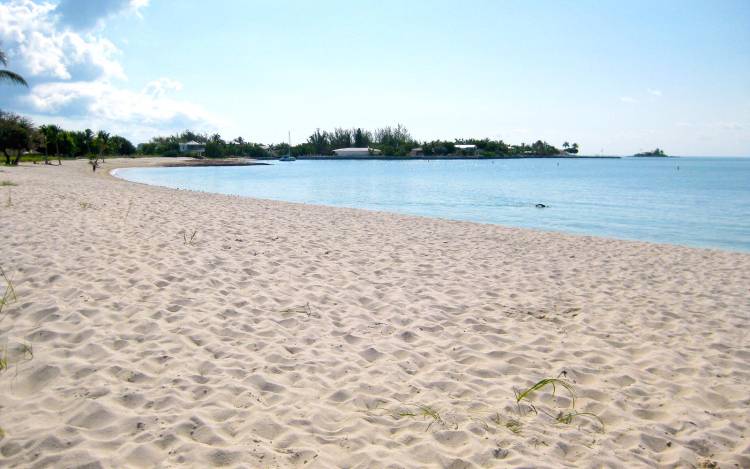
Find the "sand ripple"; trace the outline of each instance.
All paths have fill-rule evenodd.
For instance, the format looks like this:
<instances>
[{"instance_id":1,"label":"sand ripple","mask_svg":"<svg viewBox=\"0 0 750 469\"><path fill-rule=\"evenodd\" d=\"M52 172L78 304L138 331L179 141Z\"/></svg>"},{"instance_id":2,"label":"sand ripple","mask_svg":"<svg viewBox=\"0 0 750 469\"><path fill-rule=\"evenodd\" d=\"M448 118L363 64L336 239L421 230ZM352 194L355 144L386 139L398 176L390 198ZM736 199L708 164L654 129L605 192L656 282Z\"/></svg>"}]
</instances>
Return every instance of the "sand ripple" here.
<instances>
[{"instance_id":1,"label":"sand ripple","mask_svg":"<svg viewBox=\"0 0 750 469\"><path fill-rule=\"evenodd\" d=\"M317 207L153 188L90 174L83 162L66 162L64 166L2 169L0 180L12 180L12 207L0 207L0 265L14 276L18 297L0 324L4 341L33 344L33 360L18 359L1 377L0 466L7 467L623 467L693 467L718 462L721 467L750 467L750 341L750 255L556 234L354 210ZM554 418L573 403L564 390L543 389L533 397L538 414L515 404L514 391L563 372L576 391L576 409L599 417L580 415L565 425Z\"/></svg>"}]
</instances>

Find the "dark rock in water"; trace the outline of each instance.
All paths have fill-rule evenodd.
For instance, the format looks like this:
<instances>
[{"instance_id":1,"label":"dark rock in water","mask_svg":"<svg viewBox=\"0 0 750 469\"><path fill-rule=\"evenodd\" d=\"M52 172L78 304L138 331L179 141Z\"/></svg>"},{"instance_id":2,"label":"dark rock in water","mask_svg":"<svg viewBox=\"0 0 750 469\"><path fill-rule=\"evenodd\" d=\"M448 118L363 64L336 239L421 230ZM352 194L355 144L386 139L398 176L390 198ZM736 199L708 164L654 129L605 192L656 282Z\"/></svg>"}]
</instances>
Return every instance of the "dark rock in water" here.
<instances>
[{"instance_id":1,"label":"dark rock in water","mask_svg":"<svg viewBox=\"0 0 750 469\"><path fill-rule=\"evenodd\" d=\"M548 208L548 206L544 204L539 203L534 206L537 208Z\"/></svg>"}]
</instances>

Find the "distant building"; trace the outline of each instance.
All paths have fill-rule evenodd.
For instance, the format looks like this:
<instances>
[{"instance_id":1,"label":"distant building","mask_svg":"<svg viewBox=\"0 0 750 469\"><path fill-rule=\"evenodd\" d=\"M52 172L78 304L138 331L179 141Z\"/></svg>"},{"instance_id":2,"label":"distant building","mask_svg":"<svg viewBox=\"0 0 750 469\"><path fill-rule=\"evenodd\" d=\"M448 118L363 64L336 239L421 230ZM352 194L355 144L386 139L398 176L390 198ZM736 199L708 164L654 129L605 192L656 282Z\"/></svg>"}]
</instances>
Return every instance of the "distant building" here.
<instances>
[{"instance_id":1,"label":"distant building","mask_svg":"<svg viewBox=\"0 0 750 469\"><path fill-rule=\"evenodd\" d=\"M462 153L467 154L476 154L477 149L476 145L470 144L456 144L455 146L456 150Z\"/></svg>"},{"instance_id":2,"label":"distant building","mask_svg":"<svg viewBox=\"0 0 750 469\"><path fill-rule=\"evenodd\" d=\"M424 156L424 153L423 148L419 147L415 148L414 148L409 152L409 156Z\"/></svg>"},{"instance_id":3,"label":"distant building","mask_svg":"<svg viewBox=\"0 0 750 469\"><path fill-rule=\"evenodd\" d=\"M201 143L193 141L188 142L179 143L179 152L197 156L203 156L205 149L205 145Z\"/></svg>"},{"instance_id":4,"label":"distant building","mask_svg":"<svg viewBox=\"0 0 750 469\"><path fill-rule=\"evenodd\" d=\"M364 157L372 155L379 155L383 152L379 151L381 150L364 147L366 148L345 148L333 150L334 154L337 156L353 156Z\"/></svg>"}]
</instances>

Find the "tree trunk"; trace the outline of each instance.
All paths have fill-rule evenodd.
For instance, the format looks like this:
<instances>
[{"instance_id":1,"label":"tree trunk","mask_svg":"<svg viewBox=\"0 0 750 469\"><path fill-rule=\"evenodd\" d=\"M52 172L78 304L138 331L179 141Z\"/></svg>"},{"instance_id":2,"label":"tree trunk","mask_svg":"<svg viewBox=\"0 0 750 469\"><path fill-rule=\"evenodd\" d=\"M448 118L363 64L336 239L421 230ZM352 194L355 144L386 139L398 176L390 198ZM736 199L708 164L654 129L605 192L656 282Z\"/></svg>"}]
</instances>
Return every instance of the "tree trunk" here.
<instances>
[{"instance_id":1,"label":"tree trunk","mask_svg":"<svg viewBox=\"0 0 750 469\"><path fill-rule=\"evenodd\" d=\"M12 165L16 166L19 164L22 152L23 151L19 149L13 162Z\"/></svg>"},{"instance_id":2,"label":"tree trunk","mask_svg":"<svg viewBox=\"0 0 750 469\"><path fill-rule=\"evenodd\" d=\"M11 162L11 157L9 153L8 154L7 149L4 148L3 151L4 154L6 159L6 165L10 166Z\"/></svg>"}]
</instances>

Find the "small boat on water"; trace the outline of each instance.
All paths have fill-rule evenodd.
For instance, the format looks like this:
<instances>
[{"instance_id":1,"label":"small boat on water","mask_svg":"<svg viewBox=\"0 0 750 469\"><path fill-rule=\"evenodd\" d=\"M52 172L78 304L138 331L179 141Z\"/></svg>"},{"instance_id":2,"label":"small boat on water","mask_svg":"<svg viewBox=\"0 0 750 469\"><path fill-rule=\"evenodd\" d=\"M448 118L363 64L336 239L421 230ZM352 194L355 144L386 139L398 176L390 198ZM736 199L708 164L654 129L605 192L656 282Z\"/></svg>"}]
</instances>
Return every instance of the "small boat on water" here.
<instances>
[{"instance_id":1,"label":"small boat on water","mask_svg":"<svg viewBox=\"0 0 750 469\"><path fill-rule=\"evenodd\" d=\"M296 161L295 157L291 155L291 144L290 131L288 134L288 154L279 158L280 163L281 162L287 162Z\"/></svg>"}]
</instances>

